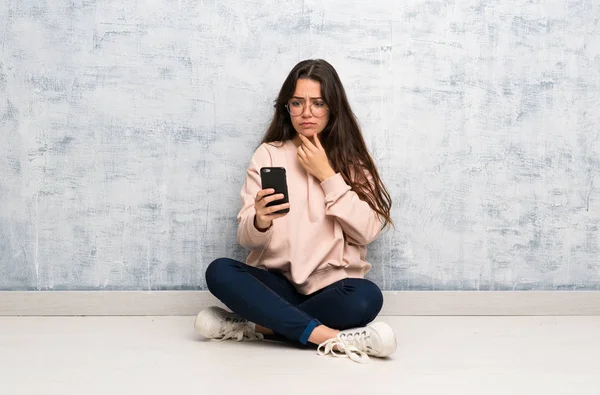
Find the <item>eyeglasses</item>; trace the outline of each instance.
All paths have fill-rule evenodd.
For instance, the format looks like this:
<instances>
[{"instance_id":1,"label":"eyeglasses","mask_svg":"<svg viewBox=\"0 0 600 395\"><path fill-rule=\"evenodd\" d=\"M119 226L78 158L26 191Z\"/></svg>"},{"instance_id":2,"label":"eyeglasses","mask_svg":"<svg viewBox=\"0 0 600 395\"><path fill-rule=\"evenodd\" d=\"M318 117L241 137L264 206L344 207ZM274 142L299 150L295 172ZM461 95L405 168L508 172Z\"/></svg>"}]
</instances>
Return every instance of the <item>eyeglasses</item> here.
<instances>
[{"instance_id":1,"label":"eyeglasses","mask_svg":"<svg viewBox=\"0 0 600 395\"><path fill-rule=\"evenodd\" d=\"M310 111L312 115L318 118L324 117L328 111L328 107L326 103L320 100L313 102L310 106ZM304 103L298 100L293 99L288 102L285 106L289 113L293 116L299 116L303 114L305 108Z\"/></svg>"}]
</instances>

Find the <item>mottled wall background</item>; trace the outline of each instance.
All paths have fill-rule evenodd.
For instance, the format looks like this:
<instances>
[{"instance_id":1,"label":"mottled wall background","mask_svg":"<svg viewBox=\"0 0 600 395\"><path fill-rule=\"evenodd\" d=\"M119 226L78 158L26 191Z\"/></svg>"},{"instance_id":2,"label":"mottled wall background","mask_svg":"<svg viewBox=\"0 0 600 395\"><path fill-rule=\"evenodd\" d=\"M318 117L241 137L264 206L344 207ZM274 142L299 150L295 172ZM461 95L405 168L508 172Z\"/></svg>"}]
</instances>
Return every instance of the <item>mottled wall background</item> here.
<instances>
[{"instance_id":1,"label":"mottled wall background","mask_svg":"<svg viewBox=\"0 0 600 395\"><path fill-rule=\"evenodd\" d=\"M244 259L247 253L236 245L235 227L244 170L272 114L272 103L285 76L298 60L319 57L329 60L340 73L371 150L394 200L393 218L398 226L371 245L369 258L375 266L369 277L387 290L600 289L600 2L585 0L438 0L264 1L63 1L0 0L0 289L132 289L205 289L203 270L217 256Z\"/></svg>"}]
</instances>

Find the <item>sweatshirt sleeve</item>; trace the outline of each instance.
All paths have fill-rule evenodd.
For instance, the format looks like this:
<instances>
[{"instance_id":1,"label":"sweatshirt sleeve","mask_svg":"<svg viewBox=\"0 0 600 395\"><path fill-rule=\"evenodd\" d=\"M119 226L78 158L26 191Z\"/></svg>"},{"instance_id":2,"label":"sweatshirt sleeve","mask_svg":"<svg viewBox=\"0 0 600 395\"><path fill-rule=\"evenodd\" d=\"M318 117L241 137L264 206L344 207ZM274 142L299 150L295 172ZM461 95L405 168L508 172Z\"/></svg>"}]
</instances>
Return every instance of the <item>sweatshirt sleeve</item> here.
<instances>
[{"instance_id":1,"label":"sweatshirt sleeve","mask_svg":"<svg viewBox=\"0 0 600 395\"><path fill-rule=\"evenodd\" d=\"M336 174L320 183L325 194L326 214L336 217L346 235L351 238L353 242L359 245L367 245L376 239L381 232L383 225L382 220L376 211L371 208L368 203L360 199L359 197L344 180L340 173ZM372 178L368 175L368 181L372 183Z\"/></svg>"},{"instance_id":2,"label":"sweatshirt sleeve","mask_svg":"<svg viewBox=\"0 0 600 395\"><path fill-rule=\"evenodd\" d=\"M254 206L255 202L256 194L262 189L260 175L260 168L264 166L270 166L270 154L264 146L260 146L255 152L247 169L245 181L241 191L241 195L242 207L237 217L238 224L237 237L238 243L243 247L251 250L262 249L267 246L273 233L273 225L265 232L259 231L254 225L254 220L256 213Z\"/></svg>"}]
</instances>

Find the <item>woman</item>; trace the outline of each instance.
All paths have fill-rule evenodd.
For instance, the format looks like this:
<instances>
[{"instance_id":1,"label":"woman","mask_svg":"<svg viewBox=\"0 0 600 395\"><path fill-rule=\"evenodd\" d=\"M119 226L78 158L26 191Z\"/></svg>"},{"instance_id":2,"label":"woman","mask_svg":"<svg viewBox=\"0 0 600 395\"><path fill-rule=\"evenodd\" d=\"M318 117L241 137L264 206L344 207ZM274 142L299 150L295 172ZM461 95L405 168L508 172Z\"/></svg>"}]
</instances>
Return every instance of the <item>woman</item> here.
<instances>
[{"instance_id":1,"label":"woman","mask_svg":"<svg viewBox=\"0 0 600 395\"><path fill-rule=\"evenodd\" d=\"M366 245L376 239L384 227L392 223L390 216L391 198L382 183L368 151L338 75L334 68L325 60L305 60L296 65L285 80L275 104L275 114L264 138L252 157L241 194L243 206L238 215L237 242L251 251L245 263L225 258L216 259L206 270L208 290L235 313L230 313L217 307L211 307L198 313L194 328L204 337L214 339L258 340L270 335L278 335L295 342L316 344L320 355L346 356L358 362L367 362L370 356L385 357L396 351L396 338L390 326L382 322L371 323L381 310L383 299L380 288L363 277L372 267L366 260ZM284 195L275 195L273 189L261 190L260 168L273 166L286 168L289 203L267 207L267 203L282 199ZM274 213L288 207L289 213Z\"/></svg>"}]
</instances>

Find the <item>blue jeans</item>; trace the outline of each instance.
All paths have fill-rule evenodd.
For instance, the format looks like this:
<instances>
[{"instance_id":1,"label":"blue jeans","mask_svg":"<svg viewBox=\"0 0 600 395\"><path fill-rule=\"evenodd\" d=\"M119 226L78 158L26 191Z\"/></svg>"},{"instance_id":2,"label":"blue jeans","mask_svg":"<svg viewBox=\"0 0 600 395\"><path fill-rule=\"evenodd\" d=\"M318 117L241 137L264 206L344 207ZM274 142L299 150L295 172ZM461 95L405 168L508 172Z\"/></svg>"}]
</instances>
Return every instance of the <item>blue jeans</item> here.
<instances>
[{"instance_id":1,"label":"blue jeans","mask_svg":"<svg viewBox=\"0 0 600 395\"><path fill-rule=\"evenodd\" d=\"M292 284L281 274L252 267L236 260L221 257L209 265L206 272L206 281L210 292L235 313L256 324L270 329L276 334L290 340L306 344L314 328L322 324L334 329L342 330L366 325L378 316L383 304L383 296L379 287L369 280L356 278L345 278L309 295L299 294Z\"/></svg>"}]
</instances>

